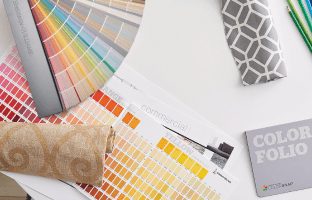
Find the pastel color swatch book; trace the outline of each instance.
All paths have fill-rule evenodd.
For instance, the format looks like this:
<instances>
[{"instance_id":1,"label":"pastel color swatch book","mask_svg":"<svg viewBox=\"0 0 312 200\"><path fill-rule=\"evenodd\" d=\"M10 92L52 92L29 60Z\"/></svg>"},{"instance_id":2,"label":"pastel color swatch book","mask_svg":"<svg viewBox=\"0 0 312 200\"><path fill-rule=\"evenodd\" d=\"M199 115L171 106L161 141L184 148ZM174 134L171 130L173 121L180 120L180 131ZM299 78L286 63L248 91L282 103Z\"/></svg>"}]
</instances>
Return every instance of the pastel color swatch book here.
<instances>
[{"instance_id":1,"label":"pastel color swatch book","mask_svg":"<svg viewBox=\"0 0 312 200\"><path fill-rule=\"evenodd\" d=\"M139 21L136 23L129 21L126 16L122 17L112 15L110 11L116 8L111 8L109 3L105 5L100 1L96 1L107 8L107 12L95 8L95 2L91 1L55 0L29 0L32 12L40 35L50 62L64 103L66 108L73 106L85 99L102 86L112 75L120 65L124 57L125 57L133 42L139 26ZM125 1L123 5L131 7L137 6L136 14L142 14L144 2L136 3L129 1ZM125 8L124 12L134 15Z\"/></svg>"},{"instance_id":2,"label":"pastel color swatch book","mask_svg":"<svg viewBox=\"0 0 312 200\"><path fill-rule=\"evenodd\" d=\"M126 0L120 1L115 0L109 1L97 0L27 0L37 30L25 30L38 32L45 56L48 62L48 67L55 83L50 86L54 87L59 98L53 101L58 101L63 111L68 109L86 99L92 94L103 86L106 81L110 78L119 67L130 49L133 43L141 22L145 1L141 0L136 1ZM22 58L23 65L31 70L37 67L43 67L43 65L37 66L28 66L25 61L28 57L21 49L17 34L16 32L15 38L19 52ZM12 16L20 14L8 14L11 23L11 27L17 26ZM35 52L31 46L33 42L30 42L27 47L35 56L39 50L37 47ZM43 96L42 92L37 92L31 84L32 93L39 96ZM26 70L29 79L35 79L34 82L39 78L32 78L30 74L35 75L33 71L29 72ZM58 113L52 113L43 113L42 116L47 116ZM41 110L43 106L38 105L35 97L36 106ZM23 2L17 2L12 4L21 6ZM28 12L24 6L20 8L24 12ZM7 11L11 9L7 5ZM32 39L35 37L27 36ZM39 81L35 84L40 84Z\"/></svg>"},{"instance_id":3,"label":"pastel color swatch book","mask_svg":"<svg viewBox=\"0 0 312 200\"><path fill-rule=\"evenodd\" d=\"M114 124L116 132L116 140L114 149L111 155L107 155L103 178L103 183L101 187L97 187L85 184L79 184L80 190L87 193L93 199L195 199L205 199L214 200L225 199L235 187L237 181L219 168L207 160L199 153L186 143L181 140L159 124L150 118L135 106L130 106L121 116L119 121Z\"/></svg>"}]
</instances>

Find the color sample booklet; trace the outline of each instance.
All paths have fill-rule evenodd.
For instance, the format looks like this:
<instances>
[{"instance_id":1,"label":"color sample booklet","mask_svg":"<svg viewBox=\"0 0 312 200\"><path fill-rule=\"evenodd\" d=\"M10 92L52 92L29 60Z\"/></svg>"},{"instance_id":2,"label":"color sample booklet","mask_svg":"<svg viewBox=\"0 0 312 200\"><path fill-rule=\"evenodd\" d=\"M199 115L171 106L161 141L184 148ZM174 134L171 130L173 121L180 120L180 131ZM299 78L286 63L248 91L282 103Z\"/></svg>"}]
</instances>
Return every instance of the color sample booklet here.
<instances>
[{"instance_id":1,"label":"color sample booklet","mask_svg":"<svg viewBox=\"0 0 312 200\"><path fill-rule=\"evenodd\" d=\"M178 105L180 103L169 94L145 78L126 64L123 64L113 77L110 79L103 89L105 93L110 95L114 100L123 102L126 105L132 103L138 106L142 111L146 113L168 129L181 136L182 139L189 143L202 154L221 168L229 169L229 165L233 164L241 151L242 147L238 141L225 134L224 132L217 128L212 124L206 121L193 116L191 112L186 111L185 106L179 106L173 107L163 102L169 98L173 102L178 102L172 105ZM146 89L147 86L150 89Z\"/></svg>"},{"instance_id":2,"label":"color sample booklet","mask_svg":"<svg viewBox=\"0 0 312 200\"><path fill-rule=\"evenodd\" d=\"M312 135L311 131L312 127L312 119L300 121L250 131L246 131L247 140L248 144L250 157L255 181L256 190L259 197L263 197L298 190L312 187L311 160L312 162Z\"/></svg>"},{"instance_id":3,"label":"color sample booklet","mask_svg":"<svg viewBox=\"0 0 312 200\"><path fill-rule=\"evenodd\" d=\"M13 47L7 55L1 60L0 69L0 76L1 88L0 86L1 102L0 109L4 111L0 113L0 120L39 123L64 123L77 124L81 123L92 124L113 124L125 109L129 106L130 102L137 101L139 106L146 105L162 113L172 119L181 120L181 124L187 123L187 127L195 127L200 126L194 122L199 121L204 124L203 120L197 117L189 121L195 114L186 107L169 97L168 94L145 79L142 79L139 84L133 84L125 79L131 79L125 75L123 81L126 85L122 85L115 83L112 88L104 87L82 103L66 112L59 115L53 115L47 118L38 119L34 102L31 95L28 83L16 49ZM25 176L23 175L9 174L13 178L37 191L41 191L46 195L52 198L62 198L62 194L74 194L73 189L62 182L41 177ZM207 130L203 135L201 131L195 131L193 138L189 128L183 133L189 138L196 141L201 141L203 145L210 144L211 138L218 137L217 141L227 142L234 147L233 154L241 148L235 141L226 137L222 134L218 136L216 130L210 125L202 130ZM146 98L147 102L143 103L136 97L135 90L130 89L131 93L126 88L130 85L137 85L136 88L150 88L150 92L156 95L154 99L148 95L144 96L142 93L142 99ZM201 147L199 150L208 163L213 162L207 159L214 155L208 150ZM156 96L160 100L169 100L171 107L161 102L156 100ZM230 159L221 165L226 167L231 161L232 153ZM187 114L188 118L184 118L180 113ZM57 193L49 188L55 188L55 190L63 192ZM70 196L69 199L77 199L77 196ZM132 77L138 77L133 70ZM167 129L169 133L175 131ZM184 143L188 143L188 140L183 140ZM173 130L177 130L173 125ZM153 114L153 118L157 119ZM159 117L157 121L161 121ZM179 110L177 113L175 109Z\"/></svg>"},{"instance_id":4,"label":"color sample booklet","mask_svg":"<svg viewBox=\"0 0 312 200\"><path fill-rule=\"evenodd\" d=\"M231 193L237 185L237 180L209 161L189 145L184 142L173 133L156 122L134 105L130 105L120 116L113 126L116 131L115 147L112 153L106 156L103 183L101 187L97 187L85 184L78 184L77 188L81 190L85 193L92 199L198 199L206 199L215 200L226 199Z\"/></svg>"}]
</instances>

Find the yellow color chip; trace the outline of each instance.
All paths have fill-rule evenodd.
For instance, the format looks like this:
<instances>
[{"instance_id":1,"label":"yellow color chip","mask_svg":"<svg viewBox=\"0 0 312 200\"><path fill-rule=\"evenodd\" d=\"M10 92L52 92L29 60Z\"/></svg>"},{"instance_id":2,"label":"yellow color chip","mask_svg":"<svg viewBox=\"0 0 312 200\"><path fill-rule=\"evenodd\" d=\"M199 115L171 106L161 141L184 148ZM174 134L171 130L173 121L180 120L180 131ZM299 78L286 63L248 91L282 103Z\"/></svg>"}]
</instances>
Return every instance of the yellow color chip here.
<instances>
[{"instance_id":1,"label":"yellow color chip","mask_svg":"<svg viewBox=\"0 0 312 200\"><path fill-rule=\"evenodd\" d=\"M174 145L170 143L165 147L164 151L169 155L174 149Z\"/></svg>"},{"instance_id":2,"label":"yellow color chip","mask_svg":"<svg viewBox=\"0 0 312 200\"><path fill-rule=\"evenodd\" d=\"M160 200L162 197L162 195L158 193L154 199L156 200Z\"/></svg>"},{"instance_id":3,"label":"yellow color chip","mask_svg":"<svg viewBox=\"0 0 312 200\"><path fill-rule=\"evenodd\" d=\"M148 195L152 198L153 198L158 194L156 190L152 190L150 194Z\"/></svg>"},{"instance_id":4,"label":"yellow color chip","mask_svg":"<svg viewBox=\"0 0 312 200\"><path fill-rule=\"evenodd\" d=\"M139 199L140 198L142 194L138 191L135 191L137 192L133 195L133 199Z\"/></svg>"},{"instance_id":5,"label":"yellow color chip","mask_svg":"<svg viewBox=\"0 0 312 200\"><path fill-rule=\"evenodd\" d=\"M168 142L169 141L164 138L162 138L157 145L158 148L163 149L164 149Z\"/></svg>"},{"instance_id":6,"label":"yellow color chip","mask_svg":"<svg viewBox=\"0 0 312 200\"><path fill-rule=\"evenodd\" d=\"M197 193L194 193L193 197L192 195L192 199L199 199L199 195Z\"/></svg>"},{"instance_id":7,"label":"yellow color chip","mask_svg":"<svg viewBox=\"0 0 312 200\"><path fill-rule=\"evenodd\" d=\"M130 181L131 184L134 185L138 178L137 176L134 176Z\"/></svg>"},{"instance_id":8,"label":"yellow color chip","mask_svg":"<svg viewBox=\"0 0 312 200\"><path fill-rule=\"evenodd\" d=\"M186 168L190 170L191 169L195 162L193 159L189 158L185 161L184 165Z\"/></svg>"},{"instance_id":9,"label":"yellow color chip","mask_svg":"<svg viewBox=\"0 0 312 200\"><path fill-rule=\"evenodd\" d=\"M171 158L175 159L176 161L178 157L182 154L181 150L180 150L176 148L175 148L171 154L170 153Z\"/></svg>"},{"instance_id":10,"label":"yellow color chip","mask_svg":"<svg viewBox=\"0 0 312 200\"><path fill-rule=\"evenodd\" d=\"M165 173L162 179L165 181L168 181L169 177L170 179L171 173L167 172L166 172Z\"/></svg>"},{"instance_id":11,"label":"yellow color chip","mask_svg":"<svg viewBox=\"0 0 312 200\"><path fill-rule=\"evenodd\" d=\"M150 186L148 184L146 188L144 191L145 195L146 194L152 193L150 192L154 189Z\"/></svg>"},{"instance_id":12,"label":"yellow color chip","mask_svg":"<svg viewBox=\"0 0 312 200\"><path fill-rule=\"evenodd\" d=\"M208 196L209 199L212 199L215 195L216 194L213 190Z\"/></svg>"},{"instance_id":13,"label":"yellow color chip","mask_svg":"<svg viewBox=\"0 0 312 200\"><path fill-rule=\"evenodd\" d=\"M175 177L175 176L171 174L169 177L167 182L171 185L176 178Z\"/></svg>"},{"instance_id":14,"label":"yellow color chip","mask_svg":"<svg viewBox=\"0 0 312 200\"><path fill-rule=\"evenodd\" d=\"M140 187L143 183L143 180L141 179L137 179L136 183L135 184L136 187Z\"/></svg>"},{"instance_id":15,"label":"yellow color chip","mask_svg":"<svg viewBox=\"0 0 312 200\"><path fill-rule=\"evenodd\" d=\"M208 170L204 168L203 167L199 173L198 172L198 177L201 179L205 178L208 173Z\"/></svg>"},{"instance_id":16,"label":"yellow color chip","mask_svg":"<svg viewBox=\"0 0 312 200\"><path fill-rule=\"evenodd\" d=\"M182 153L178 159L178 162L181 164L183 164L188 157L185 153Z\"/></svg>"},{"instance_id":17,"label":"yellow color chip","mask_svg":"<svg viewBox=\"0 0 312 200\"><path fill-rule=\"evenodd\" d=\"M145 179L147 179L147 178L150 173L146 170L142 173L141 177Z\"/></svg>"},{"instance_id":18,"label":"yellow color chip","mask_svg":"<svg viewBox=\"0 0 312 200\"><path fill-rule=\"evenodd\" d=\"M203 194L204 196L208 196L208 195L211 191L211 189L207 187L204 192Z\"/></svg>"},{"instance_id":19,"label":"yellow color chip","mask_svg":"<svg viewBox=\"0 0 312 200\"><path fill-rule=\"evenodd\" d=\"M133 188L129 191L129 195L133 197L134 195L137 191Z\"/></svg>"},{"instance_id":20,"label":"yellow color chip","mask_svg":"<svg viewBox=\"0 0 312 200\"><path fill-rule=\"evenodd\" d=\"M163 185L162 189L161 187L161 192L164 193L166 192L169 186L167 185Z\"/></svg>"},{"instance_id":21,"label":"yellow color chip","mask_svg":"<svg viewBox=\"0 0 312 200\"><path fill-rule=\"evenodd\" d=\"M127 185L124 190L127 194L132 188L130 185Z\"/></svg>"},{"instance_id":22,"label":"yellow color chip","mask_svg":"<svg viewBox=\"0 0 312 200\"><path fill-rule=\"evenodd\" d=\"M196 164L192 167L191 171L196 175L200 172L201 168L201 167L198 163L194 163Z\"/></svg>"},{"instance_id":23,"label":"yellow color chip","mask_svg":"<svg viewBox=\"0 0 312 200\"><path fill-rule=\"evenodd\" d=\"M142 167L140 167L137 172L137 176L138 175L144 174L142 173L146 170Z\"/></svg>"},{"instance_id":24,"label":"yellow color chip","mask_svg":"<svg viewBox=\"0 0 312 200\"><path fill-rule=\"evenodd\" d=\"M156 184L156 188L159 190L161 190L162 186L163 188L164 183L161 181L160 181Z\"/></svg>"},{"instance_id":25,"label":"yellow color chip","mask_svg":"<svg viewBox=\"0 0 312 200\"><path fill-rule=\"evenodd\" d=\"M222 198L218 195L216 195L213 200L220 200Z\"/></svg>"},{"instance_id":26,"label":"yellow color chip","mask_svg":"<svg viewBox=\"0 0 312 200\"><path fill-rule=\"evenodd\" d=\"M158 179L154 178L151 182L152 185L155 186L156 186L159 181Z\"/></svg>"},{"instance_id":27,"label":"yellow color chip","mask_svg":"<svg viewBox=\"0 0 312 200\"><path fill-rule=\"evenodd\" d=\"M134 129L139 125L140 121L138 118L134 117L131 121L129 125L132 129Z\"/></svg>"}]
</instances>

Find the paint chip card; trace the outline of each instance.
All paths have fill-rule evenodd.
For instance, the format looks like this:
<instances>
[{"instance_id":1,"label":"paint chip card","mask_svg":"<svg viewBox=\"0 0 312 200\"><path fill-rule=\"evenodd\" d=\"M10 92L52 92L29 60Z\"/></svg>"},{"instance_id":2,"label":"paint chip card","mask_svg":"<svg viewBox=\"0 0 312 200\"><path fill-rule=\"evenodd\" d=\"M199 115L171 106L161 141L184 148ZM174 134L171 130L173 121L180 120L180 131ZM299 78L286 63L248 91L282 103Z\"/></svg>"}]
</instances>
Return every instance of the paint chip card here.
<instances>
[{"instance_id":1,"label":"paint chip card","mask_svg":"<svg viewBox=\"0 0 312 200\"><path fill-rule=\"evenodd\" d=\"M312 157L312 119L300 121L250 131L246 131L248 145L257 194L259 197L263 197L278 194L304 189L312 187L312 175L311 171Z\"/></svg>"}]
</instances>

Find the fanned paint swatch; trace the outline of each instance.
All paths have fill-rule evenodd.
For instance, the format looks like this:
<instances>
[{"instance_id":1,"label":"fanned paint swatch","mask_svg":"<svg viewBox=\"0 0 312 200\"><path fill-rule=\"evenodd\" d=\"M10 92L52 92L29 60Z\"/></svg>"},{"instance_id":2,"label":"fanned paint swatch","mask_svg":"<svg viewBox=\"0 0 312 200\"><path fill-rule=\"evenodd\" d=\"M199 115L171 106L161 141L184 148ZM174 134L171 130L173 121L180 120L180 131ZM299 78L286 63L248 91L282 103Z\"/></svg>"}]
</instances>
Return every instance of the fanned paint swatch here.
<instances>
[{"instance_id":1,"label":"fanned paint swatch","mask_svg":"<svg viewBox=\"0 0 312 200\"><path fill-rule=\"evenodd\" d=\"M26 5L24 1L6 1L5 3L8 14L19 52L22 58L23 65L27 68L26 72L30 85L38 111L39 116L44 117L66 110L74 106L83 101L103 86L104 84L114 73L118 69L133 43L138 30L143 12L145 1L136 1L126 0L120 1L114 0L110 1L100 0L27 0L30 12L37 30L31 30L29 19L23 20L24 25L21 25L21 19L15 17L20 15L23 18L30 17L23 12L28 12ZM45 95L41 88L38 90L39 78L35 77L33 70L37 67L48 67L50 71L48 74L53 78L55 84L50 84L49 87L55 87L58 98L54 97L42 105L40 103ZM35 63L28 63L31 55L36 55L40 49L35 46L34 41L31 41L26 44L21 44L20 38L25 38L26 32L30 41L34 39L33 31L39 32L40 43L43 47L43 51L47 61L39 66L29 66ZM50 101L58 101L60 109L44 111ZM37 76L46 76L43 72Z\"/></svg>"}]
</instances>

